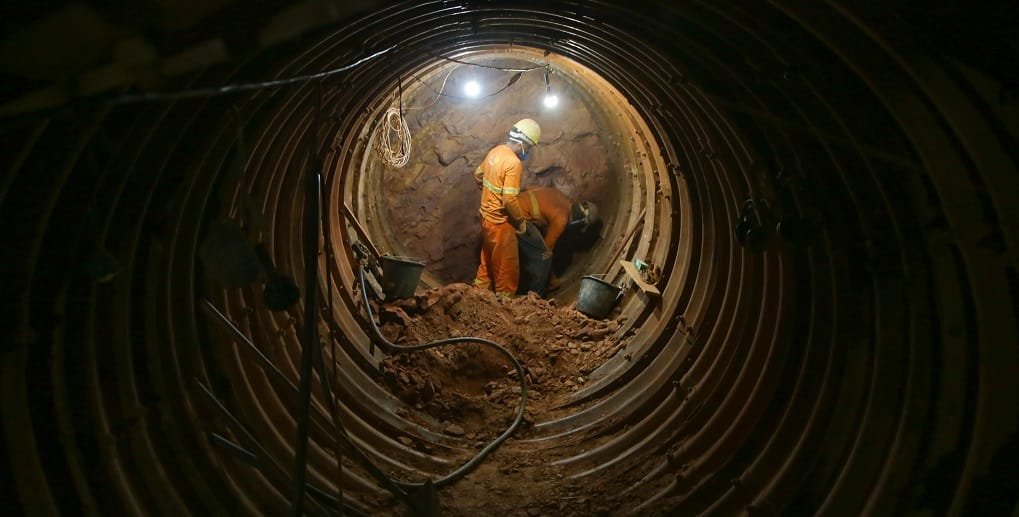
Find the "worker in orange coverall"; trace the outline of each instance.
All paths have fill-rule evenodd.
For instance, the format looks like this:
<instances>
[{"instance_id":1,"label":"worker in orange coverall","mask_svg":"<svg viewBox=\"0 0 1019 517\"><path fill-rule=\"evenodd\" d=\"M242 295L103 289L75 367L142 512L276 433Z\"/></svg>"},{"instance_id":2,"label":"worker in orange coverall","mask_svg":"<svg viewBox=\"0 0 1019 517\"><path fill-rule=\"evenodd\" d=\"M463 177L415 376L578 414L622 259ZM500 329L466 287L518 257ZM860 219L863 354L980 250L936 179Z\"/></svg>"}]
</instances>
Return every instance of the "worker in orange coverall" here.
<instances>
[{"instance_id":1,"label":"worker in orange coverall","mask_svg":"<svg viewBox=\"0 0 1019 517\"><path fill-rule=\"evenodd\" d=\"M560 282L551 267L551 258L557 242L566 231L576 231L583 232L601 222L596 204L589 201L574 202L559 190L549 187L537 187L525 190L519 197L525 218L536 225L541 230L541 240L535 244L533 232L519 236L523 266L528 272L526 284L527 289L543 296L550 290L558 289ZM528 250L533 250L541 254L528 257Z\"/></svg>"},{"instance_id":2,"label":"worker in orange coverall","mask_svg":"<svg viewBox=\"0 0 1019 517\"><path fill-rule=\"evenodd\" d=\"M509 133L507 142L492 149L473 173L482 188L480 210L483 241L479 265L474 283L476 287L492 289L499 295L511 297L516 295L519 282L519 258L517 244L517 233L526 233L527 221L518 199L523 168L522 161L540 139L540 127L533 119L523 119L516 123Z\"/></svg>"}]
</instances>

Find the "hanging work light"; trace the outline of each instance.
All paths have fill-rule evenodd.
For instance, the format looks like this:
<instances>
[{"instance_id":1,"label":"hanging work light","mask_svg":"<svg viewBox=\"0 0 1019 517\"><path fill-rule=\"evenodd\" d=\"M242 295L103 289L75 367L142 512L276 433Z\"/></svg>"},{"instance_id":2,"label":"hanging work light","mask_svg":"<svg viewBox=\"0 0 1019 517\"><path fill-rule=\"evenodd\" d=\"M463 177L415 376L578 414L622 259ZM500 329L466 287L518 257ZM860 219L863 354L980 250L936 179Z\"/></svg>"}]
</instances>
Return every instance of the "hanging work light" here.
<instances>
[{"instance_id":1,"label":"hanging work light","mask_svg":"<svg viewBox=\"0 0 1019 517\"><path fill-rule=\"evenodd\" d=\"M550 68L546 67L544 74L544 80L546 91L543 101L544 106L547 108L555 108L558 104L558 96L551 93L549 76L550 72Z\"/></svg>"},{"instance_id":2,"label":"hanging work light","mask_svg":"<svg viewBox=\"0 0 1019 517\"><path fill-rule=\"evenodd\" d=\"M467 82L464 87L464 93L469 97L474 98L478 97L481 91L480 85L477 81L472 79Z\"/></svg>"}]
</instances>

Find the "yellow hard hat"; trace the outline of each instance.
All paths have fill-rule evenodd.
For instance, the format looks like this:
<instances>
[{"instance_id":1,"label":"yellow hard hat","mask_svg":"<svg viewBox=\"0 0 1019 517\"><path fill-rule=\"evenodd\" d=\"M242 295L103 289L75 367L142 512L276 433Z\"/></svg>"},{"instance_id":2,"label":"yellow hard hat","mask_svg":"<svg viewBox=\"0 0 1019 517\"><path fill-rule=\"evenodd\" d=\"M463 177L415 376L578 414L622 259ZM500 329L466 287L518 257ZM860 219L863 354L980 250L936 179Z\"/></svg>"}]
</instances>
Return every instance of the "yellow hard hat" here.
<instances>
[{"instance_id":1,"label":"yellow hard hat","mask_svg":"<svg viewBox=\"0 0 1019 517\"><path fill-rule=\"evenodd\" d=\"M533 146L538 144L540 137L540 128L537 122L529 118L520 120L514 125L509 134L509 139L513 141Z\"/></svg>"},{"instance_id":2,"label":"yellow hard hat","mask_svg":"<svg viewBox=\"0 0 1019 517\"><path fill-rule=\"evenodd\" d=\"M585 225L590 226L595 225L601 222L600 214L597 206L592 201L580 201L581 210L584 215Z\"/></svg>"}]
</instances>

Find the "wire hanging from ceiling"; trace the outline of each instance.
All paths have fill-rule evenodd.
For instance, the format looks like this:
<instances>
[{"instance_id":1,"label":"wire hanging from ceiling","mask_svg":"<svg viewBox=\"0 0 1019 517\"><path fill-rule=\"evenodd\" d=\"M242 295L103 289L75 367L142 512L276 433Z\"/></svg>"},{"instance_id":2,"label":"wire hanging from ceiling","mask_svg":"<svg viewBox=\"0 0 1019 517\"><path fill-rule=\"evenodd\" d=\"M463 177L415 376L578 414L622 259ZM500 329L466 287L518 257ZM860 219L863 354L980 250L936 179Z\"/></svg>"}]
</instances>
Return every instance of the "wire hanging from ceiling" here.
<instances>
[{"instance_id":1,"label":"wire hanging from ceiling","mask_svg":"<svg viewBox=\"0 0 1019 517\"><path fill-rule=\"evenodd\" d=\"M401 168L409 162L411 146L411 137L408 125L398 108L390 107L384 114L381 121L376 127L374 138L376 151L385 163L396 168Z\"/></svg>"},{"instance_id":2,"label":"wire hanging from ceiling","mask_svg":"<svg viewBox=\"0 0 1019 517\"><path fill-rule=\"evenodd\" d=\"M442 97L474 100L473 98L450 94L445 92L446 85L453 72L462 65L492 69L514 73L503 87L479 98L483 99L498 95L516 84L524 73L543 69L547 75L549 69L548 64L522 68L510 68L463 61L443 56L435 56L444 60L456 63L446 74L438 89L416 75L410 74L412 78L433 92L435 96L432 101L424 105L404 108L402 104L402 76L399 80L397 96L399 107L390 107L382 115L373 132L372 138L376 152L384 163L395 168L401 168L408 164L413 140L404 114L405 110L419 110L433 106Z\"/></svg>"},{"instance_id":3,"label":"wire hanging from ceiling","mask_svg":"<svg viewBox=\"0 0 1019 517\"><path fill-rule=\"evenodd\" d=\"M412 139L407 122L403 115L402 96L402 77L399 81L397 97L399 105L388 108L376 126L373 137L376 151L383 162L390 166L397 168L402 168L409 162L412 143Z\"/></svg>"},{"instance_id":4,"label":"wire hanging from ceiling","mask_svg":"<svg viewBox=\"0 0 1019 517\"><path fill-rule=\"evenodd\" d=\"M374 135L375 148L381 158L386 164L400 169L409 162L412 138L406 120L403 115L402 98L402 80L399 93L400 107L391 107L386 110L375 130ZM432 105L441 97L464 99L465 97L443 93L441 89L437 91L428 84L420 81L437 95L428 105L406 109L423 109ZM494 96L504 91L516 83L522 72L517 72L502 88L481 98L486 98ZM419 81L417 77L413 77Z\"/></svg>"},{"instance_id":5,"label":"wire hanging from ceiling","mask_svg":"<svg viewBox=\"0 0 1019 517\"><path fill-rule=\"evenodd\" d=\"M432 106L443 96L442 93L450 76L460 66L458 65L450 68L437 91L426 82L416 75L411 74L412 78L421 83L436 94L432 101L426 105L409 107L404 108L404 111L425 109Z\"/></svg>"},{"instance_id":6,"label":"wire hanging from ceiling","mask_svg":"<svg viewBox=\"0 0 1019 517\"><path fill-rule=\"evenodd\" d=\"M434 57L459 64L510 72L516 72L520 73L525 72L543 69L547 65L537 65L529 67L506 67L465 61L446 56L431 54Z\"/></svg>"}]
</instances>

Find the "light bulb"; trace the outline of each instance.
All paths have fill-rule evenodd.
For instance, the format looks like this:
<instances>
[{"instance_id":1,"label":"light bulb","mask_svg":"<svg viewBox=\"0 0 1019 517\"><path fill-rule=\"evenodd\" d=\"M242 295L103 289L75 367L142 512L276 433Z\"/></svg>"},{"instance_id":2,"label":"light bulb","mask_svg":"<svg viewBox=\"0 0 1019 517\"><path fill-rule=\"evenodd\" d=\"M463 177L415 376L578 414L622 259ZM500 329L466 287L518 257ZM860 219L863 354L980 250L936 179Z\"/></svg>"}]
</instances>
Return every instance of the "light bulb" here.
<instances>
[{"instance_id":1,"label":"light bulb","mask_svg":"<svg viewBox=\"0 0 1019 517\"><path fill-rule=\"evenodd\" d=\"M552 69L547 65L544 74L544 83L546 91L546 95L544 96L543 103L546 108L555 108L558 104L558 97L551 92L550 80L549 76Z\"/></svg>"},{"instance_id":2,"label":"light bulb","mask_svg":"<svg viewBox=\"0 0 1019 517\"><path fill-rule=\"evenodd\" d=\"M480 94L481 88L480 84L476 80L471 80L466 83L464 87L464 91L467 96L472 98L476 97Z\"/></svg>"}]
</instances>

